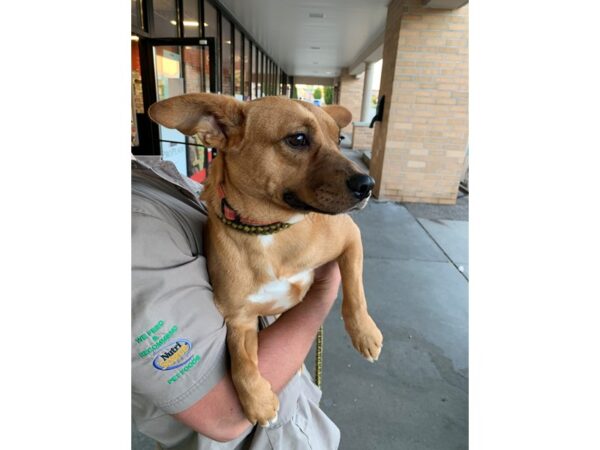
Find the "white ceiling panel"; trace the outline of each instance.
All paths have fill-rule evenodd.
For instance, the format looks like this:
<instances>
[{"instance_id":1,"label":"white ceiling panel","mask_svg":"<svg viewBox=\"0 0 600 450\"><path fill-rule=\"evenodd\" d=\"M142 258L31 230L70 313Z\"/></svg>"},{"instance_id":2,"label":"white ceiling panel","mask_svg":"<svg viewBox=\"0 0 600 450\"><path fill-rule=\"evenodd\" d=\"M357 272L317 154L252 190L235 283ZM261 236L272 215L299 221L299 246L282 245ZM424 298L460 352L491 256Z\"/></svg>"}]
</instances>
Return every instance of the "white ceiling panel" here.
<instances>
[{"instance_id":1,"label":"white ceiling panel","mask_svg":"<svg viewBox=\"0 0 600 450\"><path fill-rule=\"evenodd\" d=\"M341 69L355 63L357 58L380 37L385 27L388 0L219 0L225 7L289 75L298 75L331 77L339 75Z\"/></svg>"}]
</instances>

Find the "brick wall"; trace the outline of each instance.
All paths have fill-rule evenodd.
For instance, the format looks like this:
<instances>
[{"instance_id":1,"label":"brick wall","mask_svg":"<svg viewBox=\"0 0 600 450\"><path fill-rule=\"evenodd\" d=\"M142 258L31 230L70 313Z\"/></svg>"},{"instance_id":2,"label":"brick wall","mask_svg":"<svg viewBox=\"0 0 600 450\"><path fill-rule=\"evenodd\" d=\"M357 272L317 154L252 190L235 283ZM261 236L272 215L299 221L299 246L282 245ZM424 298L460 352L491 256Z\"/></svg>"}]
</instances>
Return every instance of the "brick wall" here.
<instances>
[{"instance_id":1,"label":"brick wall","mask_svg":"<svg viewBox=\"0 0 600 450\"><path fill-rule=\"evenodd\" d=\"M353 121L360 121L361 107L364 79L364 73L359 75L356 79L353 75L349 75L348 69L343 69L339 81L339 96L338 103L351 111L353 117ZM343 128L343 132L352 133L352 123Z\"/></svg>"},{"instance_id":2,"label":"brick wall","mask_svg":"<svg viewBox=\"0 0 600 450\"><path fill-rule=\"evenodd\" d=\"M376 124L371 165L371 172L377 181L375 192L376 197L399 201L453 204L456 200L468 138L468 6L453 10L422 9L420 0L393 0L388 7L381 86L381 94L387 96L383 124Z\"/></svg>"}]
</instances>

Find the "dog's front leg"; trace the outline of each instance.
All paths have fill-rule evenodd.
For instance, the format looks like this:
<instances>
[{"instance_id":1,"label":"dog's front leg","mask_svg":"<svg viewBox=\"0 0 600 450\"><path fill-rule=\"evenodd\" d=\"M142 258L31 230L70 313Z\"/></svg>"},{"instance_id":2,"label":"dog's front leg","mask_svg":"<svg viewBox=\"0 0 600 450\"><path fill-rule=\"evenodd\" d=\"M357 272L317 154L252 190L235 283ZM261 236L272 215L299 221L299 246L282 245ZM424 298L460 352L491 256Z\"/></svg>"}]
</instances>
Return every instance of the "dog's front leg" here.
<instances>
[{"instance_id":1,"label":"dog's front leg","mask_svg":"<svg viewBox=\"0 0 600 450\"><path fill-rule=\"evenodd\" d=\"M342 279L343 293L342 313L346 329L356 350L360 352L365 358L372 362L378 359L382 347L383 339L382 334L368 313L363 284L363 252L360 231L356 225L352 223L351 232L348 233L348 239L343 252L338 259Z\"/></svg>"},{"instance_id":2,"label":"dog's front leg","mask_svg":"<svg viewBox=\"0 0 600 450\"><path fill-rule=\"evenodd\" d=\"M262 426L266 426L276 421L279 407L279 400L272 390L269 382L261 376L258 367L258 336L257 323L258 317L231 318L227 320L227 339L231 362L231 376L244 412L249 421L254 424L258 423Z\"/></svg>"}]
</instances>

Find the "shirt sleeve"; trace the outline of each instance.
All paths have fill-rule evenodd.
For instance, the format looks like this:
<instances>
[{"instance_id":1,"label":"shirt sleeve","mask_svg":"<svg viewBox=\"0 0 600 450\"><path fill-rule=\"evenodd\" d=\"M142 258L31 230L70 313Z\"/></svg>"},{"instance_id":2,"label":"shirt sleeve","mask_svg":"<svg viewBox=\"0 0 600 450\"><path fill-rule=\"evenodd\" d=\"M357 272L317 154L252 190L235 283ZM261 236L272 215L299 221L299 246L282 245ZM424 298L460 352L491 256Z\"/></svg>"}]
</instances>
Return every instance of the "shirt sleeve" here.
<instances>
[{"instance_id":1,"label":"shirt sleeve","mask_svg":"<svg viewBox=\"0 0 600 450\"><path fill-rule=\"evenodd\" d=\"M190 407L199 400L221 380L227 371L226 328L223 318L214 305L211 287L208 280L205 258L201 255L194 255L189 242L181 228L168 219L134 210L132 217L132 388L134 395L141 396L168 414L178 413Z\"/></svg>"}]
</instances>

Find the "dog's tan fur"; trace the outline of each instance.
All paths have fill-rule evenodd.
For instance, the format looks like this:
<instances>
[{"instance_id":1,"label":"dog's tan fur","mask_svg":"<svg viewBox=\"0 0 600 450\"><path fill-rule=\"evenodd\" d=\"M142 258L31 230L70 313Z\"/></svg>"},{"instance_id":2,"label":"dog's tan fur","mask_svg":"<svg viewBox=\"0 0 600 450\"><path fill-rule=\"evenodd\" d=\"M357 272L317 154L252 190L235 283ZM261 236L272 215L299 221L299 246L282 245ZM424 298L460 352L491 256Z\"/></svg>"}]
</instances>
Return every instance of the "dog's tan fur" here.
<instances>
[{"instance_id":1,"label":"dog's tan fur","mask_svg":"<svg viewBox=\"0 0 600 450\"><path fill-rule=\"evenodd\" d=\"M257 354L258 343L257 316L281 314L302 300L312 282L312 270L331 260L338 260L342 277L343 291L342 312L346 329L356 349L369 360L376 360L380 354L383 336L368 313L362 281L363 254L359 229L345 211L365 205L366 200L359 202L345 184L348 177L359 172L355 165L342 155L338 147L339 130L351 121L349 110L339 106L319 108L308 103L277 97L270 97L243 103L230 97L211 94L189 94L153 104L148 113L156 122L189 135L198 134L206 145L219 149L219 156L213 161L202 197L206 201L209 212L206 246L209 272L216 304L227 322L232 378L245 414L251 422L266 425L277 416L278 400L269 383L259 374ZM299 221L286 230L264 237L248 234L232 229L220 221L221 205L217 190L219 183L224 187L228 203L243 217L252 217L265 223ZM282 198L285 191L293 191L303 202L329 214L293 210ZM286 145L285 138L299 131L310 137L310 148L299 150ZM279 297L266 289L270 286L280 293Z\"/></svg>"}]
</instances>

